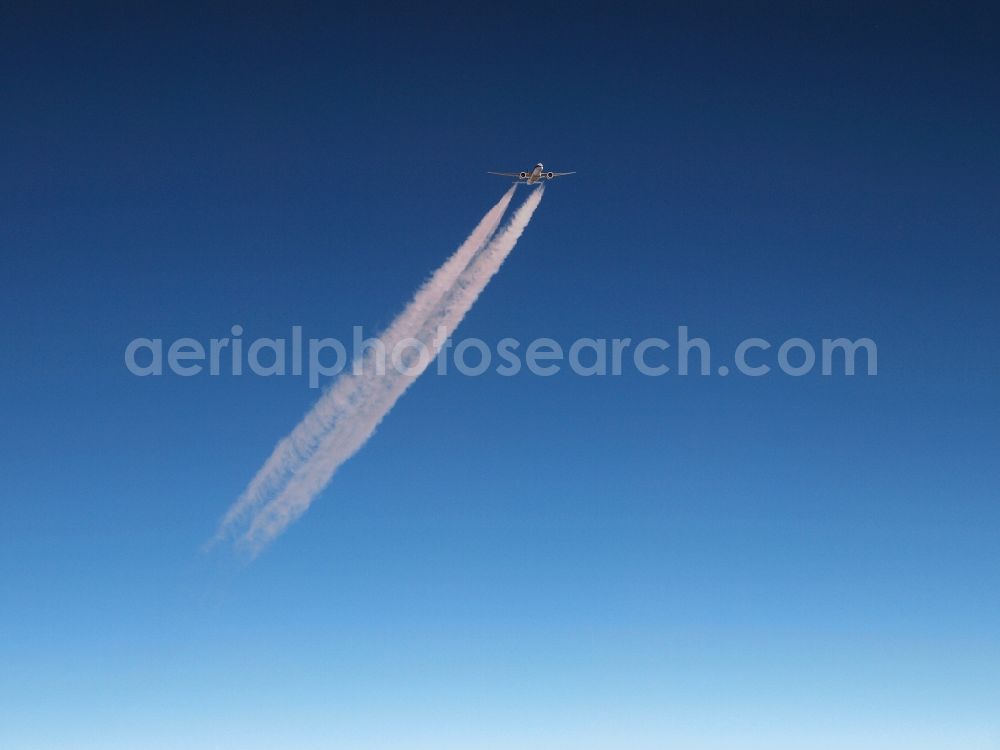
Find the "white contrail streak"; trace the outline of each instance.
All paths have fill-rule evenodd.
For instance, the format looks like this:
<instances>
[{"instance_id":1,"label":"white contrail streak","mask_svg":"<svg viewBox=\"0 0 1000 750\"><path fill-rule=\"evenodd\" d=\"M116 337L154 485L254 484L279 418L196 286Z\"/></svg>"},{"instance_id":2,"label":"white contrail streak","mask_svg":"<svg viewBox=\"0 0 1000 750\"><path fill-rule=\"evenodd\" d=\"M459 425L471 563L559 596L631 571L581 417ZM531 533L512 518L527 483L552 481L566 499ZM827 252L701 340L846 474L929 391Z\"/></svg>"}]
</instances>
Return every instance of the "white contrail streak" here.
<instances>
[{"instance_id":1,"label":"white contrail streak","mask_svg":"<svg viewBox=\"0 0 1000 750\"><path fill-rule=\"evenodd\" d=\"M515 213L510 222L490 243L461 275L416 336L427 344L432 356L421 365L404 372L389 370L383 378L381 386L370 398L359 404L354 412L334 429L328 431L314 454L288 482L280 492L255 514L240 542L252 554L256 554L307 509L318 493L324 488L338 468L361 448L406 389L419 377L474 303L487 284L512 250L541 200L543 188L537 188ZM431 341L435 331L439 331L442 335Z\"/></svg>"},{"instance_id":2,"label":"white contrail streak","mask_svg":"<svg viewBox=\"0 0 1000 750\"><path fill-rule=\"evenodd\" d=\"M342 463L359 450L405 390L425 370L513 248L541 200L543 188L536 188L508 223L477 256L475 252L492 236L513 194L513 187L489 213L456 253L433 275L381 338L387 352L406 339L417 339L425 345L430 356L402 371L390 367L383 373L377 373L369 355L360 372L344 373L288 437L281 441L260 471L223 519L217 539L227 535L246 520L239 544L255 555L308 507Z\"/></svg>"},{"instance_id":3,"label":"white contrail streak","mask_svg":"<svg viewBox=\"0 0 1000 750\"><path fill-rule=\"evenodd\" d=\"M270 456L222 519L215 541L224 538L243 520L289 481L296 470L313 454L322 436L351 411L376 382L374 351L369 349L357 366L358 375L352 377L345 372L319 400L290 434L278 443ZM516 185L513 185L487 214L457 250L421 287L407 306L379 337L389 351L399 342L412 335L412 331L421 325L478 251L483 248L495 232L513 196Z\"/></svg>"}]
</instances>

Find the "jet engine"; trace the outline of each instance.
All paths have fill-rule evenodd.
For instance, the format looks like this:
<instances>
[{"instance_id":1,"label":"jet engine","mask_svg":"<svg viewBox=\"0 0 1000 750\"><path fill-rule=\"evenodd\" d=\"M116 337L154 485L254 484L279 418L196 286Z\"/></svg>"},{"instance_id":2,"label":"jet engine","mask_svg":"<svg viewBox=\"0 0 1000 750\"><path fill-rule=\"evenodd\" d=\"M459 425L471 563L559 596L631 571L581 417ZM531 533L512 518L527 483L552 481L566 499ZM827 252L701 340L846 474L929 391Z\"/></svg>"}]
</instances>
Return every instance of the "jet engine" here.
<instances>
[{"instance_id":1,"label":"jet engine","mask_svg":"<svg viewBox=\"0 0 1000 750\"><path fill-rule=\"evenodd\" d=\"M527 172L523 171L519 173L519 178L521 179L525 179L529 176Z\"/></svg>"},{"instance_id":2,"label":"jet engine","mask_svg":"<svg viewBox=\"0 0 1000 750\"><path fill-rule=\"evenodd\" d=\"M547 179L553 179L554 177L554 173L550 171L545 174Z\"/></svg>"}]
</instances>

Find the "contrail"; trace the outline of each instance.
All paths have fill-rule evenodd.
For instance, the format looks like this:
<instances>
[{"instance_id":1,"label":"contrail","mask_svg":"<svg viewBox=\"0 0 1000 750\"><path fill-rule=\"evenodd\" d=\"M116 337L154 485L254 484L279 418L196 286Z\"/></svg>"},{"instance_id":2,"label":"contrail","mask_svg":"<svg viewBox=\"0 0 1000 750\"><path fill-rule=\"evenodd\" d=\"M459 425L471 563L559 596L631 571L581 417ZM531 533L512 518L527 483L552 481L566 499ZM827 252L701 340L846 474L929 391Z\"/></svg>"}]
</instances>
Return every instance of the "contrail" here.
<instances>
[{"instance_id":1,"label":"contrail","mask_svg":"<svg viewBox=\"0 0 1000 750\"><path fill-rule=\"evenodd\" d=\"M489 244L460 276L433 315L428 318L419 336L427 345L432 357L404 373L390 369L382 380L381 387L370 398L360 403L352 414L327 433L314 455L290 479L284 488L255 514L239 543L255 555L309 507L315 497L328 483L337 469L360 449L403 393L423 372L468 311L509 254L526 227L543 194L542 187L535 189L513 216L510 222ZM443 334L435 340L430 340L435 330Z\"/></svg>"},{"instance_id":2,"label":"contrail","mask_svg":"<svg viewBox=\"0 0 1000 750\"><path fill-rule=\"evenodd\" d=\"M356 365L354 378L344 373L324 394L291 433L280 441L244 491L222 519L215 541L221 540L241 521L287 483L293 474L314 452L320 439L364 396L364 391L375 385L375 354L370 348ZM421 325L478 251L483 248L495 232L513 196L516 185L512 185L495 206L491 208L468 237L449 259L422 285L410 302L379 338L389 352L399 342L413 335L412 331Z\"/></svg>"},{"instance_id":3,"label":"contrail","mask_svg":"<svg viewBox=\"0 0 1000 750\"><path fill-rule=\"evenodd\" d=\"M409 363L404 372L390 367L385 373L376 373L370 349L360 371L344 373L291 433L279 443L274 452L224 518L216 539L226 536L250 516L238 543L255 555L308 507L340 466L361 448L404 391L422 374L512 250L542 198L543 187L536 188L503 229L490 240L513 194L513 187L484 218L459 250L433 275L381 338L388 352L405 339L416 339L424 344L430 356L421 362Z\"/></svg>"}]
</instances>

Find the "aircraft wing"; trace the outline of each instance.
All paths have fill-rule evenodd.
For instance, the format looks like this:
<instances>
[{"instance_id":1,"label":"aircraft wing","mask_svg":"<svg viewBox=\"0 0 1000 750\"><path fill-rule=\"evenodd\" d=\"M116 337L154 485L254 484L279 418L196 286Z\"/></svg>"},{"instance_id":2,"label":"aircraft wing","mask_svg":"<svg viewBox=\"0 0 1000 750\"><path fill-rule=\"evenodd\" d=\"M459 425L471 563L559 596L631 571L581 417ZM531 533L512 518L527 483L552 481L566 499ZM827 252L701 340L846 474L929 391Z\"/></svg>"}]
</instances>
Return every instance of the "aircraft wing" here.
<instances>
[{"instance_id":1,"label":"aircraft wing","mask_svg":"<svg viewBox=\"0 0 1000 750\"><path fill-rule=\"evenodd\" d=\"M556 172L552 173L552 178L560 176L571 175L577 173L574 171L570 171L572 172ZM543 175L547 175L547 173L543 173Z\"/></svg>"},{"instance_id":2,"label":"aircraft wing","mask_svg":"<svg viewBox=\"0 0 1000 750\"><path fill-rule=\"evenodd\" d=\"M511 177L520 177L520 173L514 173L492 172L492 171L487 173L490 174Z\"/></svg>"}]
</instances>

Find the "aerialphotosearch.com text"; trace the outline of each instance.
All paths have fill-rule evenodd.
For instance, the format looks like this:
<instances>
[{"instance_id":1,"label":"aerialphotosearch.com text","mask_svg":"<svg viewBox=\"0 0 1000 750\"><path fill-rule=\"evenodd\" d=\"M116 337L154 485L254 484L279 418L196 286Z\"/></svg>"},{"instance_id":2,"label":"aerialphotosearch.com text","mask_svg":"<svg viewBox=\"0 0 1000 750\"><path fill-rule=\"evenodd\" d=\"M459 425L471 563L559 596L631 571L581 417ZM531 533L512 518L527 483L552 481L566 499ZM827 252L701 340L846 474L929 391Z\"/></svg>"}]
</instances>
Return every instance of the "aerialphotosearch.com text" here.
<instances>
[{"instance_id":1,"label":"aerialphotosearch.com text","mask_svg":"<svg viewBox=\"0 0 1000 750\"><path fill-rule=\"evenodd\" d=\"M823 338L815 342L795 336L776 343L756 336L741 340L726 361L715 363L711 344L704 338L691 335L687 326L679 326L672 341L661 338L578 338L567 345L551 338L537 338L527 342L506 336L492 344L474 336L453 341L442 328L426 341L412 337L389 342L380 337L365 337L363 326L354 326L350 350L339 338L304 338L302 326L292 326L290 337L244 339L243 326L233 325L228 336L201 340L185 337L166 342L161 338L135 338L124 348L125 367L136 376L159 376L169 373L184 377L203 375L305 376L311 389L348 370L355 376L382 376L390 369L414 378L428 368L443 376L451 372L475 378L491 370L502 376L514 376L525 372L546 378L565 370L580 376L619 376L629 371L656 378L673 373L678 375L723 376L735 374L757 378L775 372L797 378L817 371L824 376L865 374L873 377L878 371L876 342L869 338Z\"/></svg>"}]
</instances>

